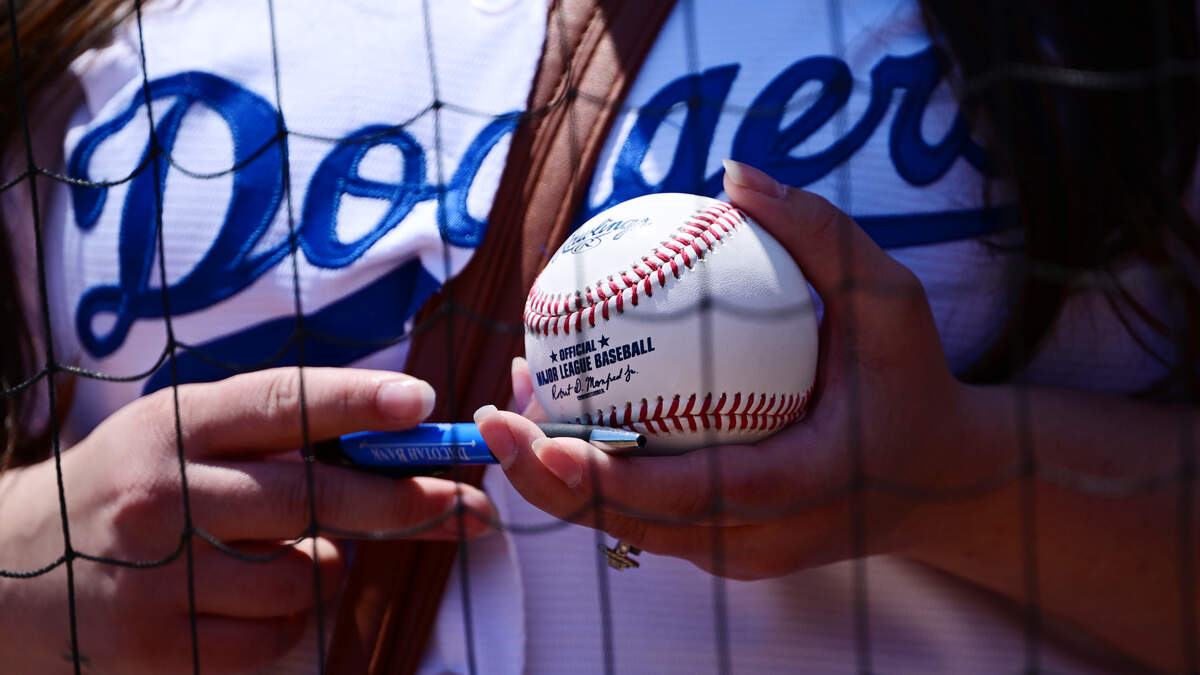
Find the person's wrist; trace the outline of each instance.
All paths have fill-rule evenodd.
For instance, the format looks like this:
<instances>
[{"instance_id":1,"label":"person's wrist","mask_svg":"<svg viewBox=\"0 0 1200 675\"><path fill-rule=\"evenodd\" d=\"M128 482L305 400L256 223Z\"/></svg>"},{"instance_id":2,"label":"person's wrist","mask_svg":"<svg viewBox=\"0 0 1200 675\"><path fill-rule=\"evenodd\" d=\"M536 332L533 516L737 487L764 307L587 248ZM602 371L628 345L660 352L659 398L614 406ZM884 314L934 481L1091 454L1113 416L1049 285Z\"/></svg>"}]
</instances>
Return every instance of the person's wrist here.
<instances>
[{"instance_id":1,"label":"person's wrist","mask_svg":"<svg viewBox=\"0 0 1200 675\"><path fill-rule=\"evenodd\" d=\"M946 405L923 438L924 464L929 468L922 481L905 485L903 492L910 505L897 533L893 551L912 558L927 561L937 557L946 546L964 542L969 539L989 508L989 498L1005 475L1012 472L1014 459L1004 454L1005 422L1010 415L1011 399L1005 399L1002 386L978 386L956 381Z\"/></svg>"}]
</instances>

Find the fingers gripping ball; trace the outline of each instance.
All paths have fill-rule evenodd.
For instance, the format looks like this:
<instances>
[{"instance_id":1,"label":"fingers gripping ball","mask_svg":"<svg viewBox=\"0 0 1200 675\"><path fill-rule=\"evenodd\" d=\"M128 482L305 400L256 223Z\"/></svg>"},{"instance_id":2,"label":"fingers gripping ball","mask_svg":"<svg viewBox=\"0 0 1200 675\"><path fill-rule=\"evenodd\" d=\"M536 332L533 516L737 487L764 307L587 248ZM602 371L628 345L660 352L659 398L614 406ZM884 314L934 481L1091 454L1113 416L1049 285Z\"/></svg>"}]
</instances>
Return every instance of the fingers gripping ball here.
<instances>
[{"instance_id":1,"label":"fingers gripping ball","mask_svg":"<svg viewBox=\"0 0 1200 675\"><path fill-rule=\"evenodd\" d=\"M809 288L801 272L782 246L738 209L723 201L687 194L657 194L636 198L608 209L587 221L562 245L533 284L524 310L525 346L537 398L552 420L633 428L651 436L656 451L679 452L714 444L747 443L762 439L805 415L817 364L817 325Z\"/></svg>"}]
</instances>

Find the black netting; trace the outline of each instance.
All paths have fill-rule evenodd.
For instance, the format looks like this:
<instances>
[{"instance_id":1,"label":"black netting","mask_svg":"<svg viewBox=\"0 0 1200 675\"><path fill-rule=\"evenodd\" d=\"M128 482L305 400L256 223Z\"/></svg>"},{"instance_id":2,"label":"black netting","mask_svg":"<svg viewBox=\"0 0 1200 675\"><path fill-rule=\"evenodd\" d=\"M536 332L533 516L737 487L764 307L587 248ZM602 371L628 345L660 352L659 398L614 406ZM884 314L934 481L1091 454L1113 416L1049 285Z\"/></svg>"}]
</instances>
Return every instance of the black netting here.
<instances>
[{"instance_id":1,"label":"black netting","mask_svg":"<svg viewBox=\"0 0 1200 675\"><path fill-rule=\"evenodd\" d=\"M441 118L446 112L490 118L486 113L441 100L428 1L423 16L433 98L421 112L377 133L337 139L290 128L284 117L275 17L288 8L266 0L271 32L261 38L271 44L277 129L270 141L224 171L198 172L176 162L157 140L143 42L141 47L144 108L150 130L150 153L132 173L119 180L87 182L36 163L23 83L8 94L17 100L23 132L24 171L0 186L0 192L23 186L29 191L32 222L9 224L33 229L36 246L42 333L53 335L37 177L75 185L110 187L128 183L146 171L158 172L163 163L196 180L227 177L276 147L283 157L283 196L290 243L288 256L294 292L294 330L277 351L255 366L225 361L175 337L163 239L162 194L156 193L157 279L161 287L166 346L154 364L145 372L123 375L95 371L58 360L52 339L46 339L45 360L32 378L2 392L13 397L42 382L46 388L64 548L59 556L32 570L0 570L0 576L19 579L33 578L65 566L69 594L71 660L77 673L86 670L77 635L88 628L77 623L75 569L78 560L137 569L159 567L183 558L187 566L193 670L200 672L195 603L193 544L197 536L224 554L249 563L265 563L285 554L289 546L319 534L364 539L398 538L435 527L455 516L463 533L470 514L462 510L399 532L351 531L319 522L304 384L305 345L311 340L379 349L407 340L424 329L420 323L404 335L384 340L351 340L307 327L300 289L296 219L288 157L290 139L301 139L338 144L367 143L430 116L434 128L433 173L437 186L447 185L447 171L442 162ZM184 352L231 374L269 365L290 348L297 351L308 502L309 524L275 552L254 555L240 551L197 527L192 518L180 415L175 357ZM120 382L142 381L165 365L171 369L184 524L170 553L158 560L119 560L75 548L61 465L57 375ZM864 469L858 416L852 404L849 443L854 469L847 482L785 506L776 515L800 514L849 497L853 505L848 526L854 563L856 671L875 672L870 625L871 600L864 555L868 550L867 493L877 491L915 501L952 502L969 500L1017 483L1022 485L1020 508L1011 515L1023 534L1024 673L1044 672L1038 652L1045 636L1035 532L1039 517L1035 480L1089 495L1128 500L1178 488L1178 570L1182 592L1178 608L1164 608L1164 616L1180 617L1162 629L1181 632L1189 672L1197 672L1195 585L1194 439L1185 410L1180 413L1178 465L1151 476L1111 477L1084 475L1040 459L1030 431L1031 403L1021 387L1012 404L1022 428L1021 456L1006 468L971 485L935 491L869 475ZM1028 81L1076 89L1136 90L1177 78L1196 79L1197 63L1170 58L1164 48L1163 57L1154 67L1117 72L1100 72L1010 63L961 84L962 95L975 95L1010 81ZM732 672L726 582L717 574L713 580L715 671ZM599 586L600 627L606 672L615 672L614 608L604 559L597 555L595 572ZM1030 276L1110 291L1112 280L1100 276L1081 281L1076 272L1031 261L1011 267L1011 286ZM475 653L474 624L487 609L473 606L466 546L460 548L459 565L468 661L473 673L485 656ZM680 2L688 45L687 66L692 74L700 71L695 10L690 1ZM606 510L654 519L658 517L599 496L575 515L592 513L601 527ZM457 312L497 333L521 334L522 325L496 323L475 315L446 295L441 313ZM848 213L854 210L848 164L837 167L835 203ZM838 0L827 0L834 57L846 51ZM314 671L324 672L326 607L316 602L317 652L312 655ZM537 536L567 525L549 520L536 524L497 523L516 536ZM718 515L761 516L755 512L735 509L716 500L702 513L673 525L696 523ZM712 528L713 569L724 570L726 544L720 528ZM580 90L576 95L589 105L629 108L627 103ZM1146 11L1157 11L1164 45L1168 42L1165 2L1156 2ZM844 108L831 121L841 136L852 123ZM445 236L445 189L437 189L439 228ZM12 48L19 80L23 52L14 29ZM314 594L324 597L314 541ZM709 464L711 486L721 485L721 465L715 460ZM848 382L850 403L860 402L862 382ZM698 194L704 192L704 166L692 177ZM686 105L711 105L697 88ZM9 24L16 26L17 1L7 0ZM1163 277L1178 282L1187 278L1176 269L1164 269ZM142 1L136 1L134 18L141 38ZM756 111L723 103L729 113L752 114ZM853 256L848 238L839 251L846 262ZM450 253L444 248L444 276L451 277ZM813 101L799 98L788 105L801 111ZM455 362L446 363L447 381L454 382ZM1169 134L1175 121L1168 115L1160 121ZM605 547L607 537L597 529L594 543ZM440 391L453 409L456 392ZM526 110L521 116L543 116L547 110ZM886 296L894 289L870 289ZM545 46L566 51L566 44Z\"/></svg>"}]
</instances>

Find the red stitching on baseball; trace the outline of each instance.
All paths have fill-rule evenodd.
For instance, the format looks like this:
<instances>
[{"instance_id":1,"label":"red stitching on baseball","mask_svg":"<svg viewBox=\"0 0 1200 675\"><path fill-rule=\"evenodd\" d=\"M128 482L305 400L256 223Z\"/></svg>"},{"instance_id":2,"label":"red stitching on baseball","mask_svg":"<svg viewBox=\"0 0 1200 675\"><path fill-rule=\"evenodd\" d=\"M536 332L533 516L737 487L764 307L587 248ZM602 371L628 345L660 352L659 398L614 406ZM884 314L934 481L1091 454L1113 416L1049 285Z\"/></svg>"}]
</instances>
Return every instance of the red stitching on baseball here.
<instances>
[{"instance_id":1,"label":"red stitching on baseball","mask_svg":"<svg viewBox=\"0 0 1200 675\"><path fill-rule=\"evenodd\" d=\"M595 327L596 306L600 305L601 317L606 320L610 319L609 301L614 300L617 314L625 311L625 294L629 295L631 305L636 306L639 280L646 297L652 297L654 283L663 288L668 282L667 268L675 279L681 278L681 261L684 268L692 268L694 260L702 260L707 252L724 241L724 234L729 234L747 221L742 212L726 202L718 202L688 217L670 237L641 259L615 274L584 287L582 294L578 291L567 294L545 294L536 286L530 290L524 313L524 323L527 330L544 335L559 334L558 322L562 320L564 332L569 332L572 323L577 331L582 328L582 314L587 311L589 327ZM638 277L638 281L631 280L630 271ZM645 272L639 266L644 264L651 271Z\"/></svg>"},{"instance_id":2,"label":"red stitching on baseball","mask_svg":"<svg viewBox=\"0 0 1200 675\"><path fill-rule=\"evenodd\" d=\"M698 411L692 412L698 398L694 393L686 398L678 394L668 397L657 396L653 407L644 399L586 413L574 419L575 423L602 424L629 429L650 435L666 435L712 429L732 431L772 432L802 419L806 416L812 388L801 394L783 394L749 393L744 397L736 391L729 409L721 411L729 396L723 392L713 411L704 411L712 399L711 393L705 396L705 405ZM666 399L671 402L663 411ZM681 400L687 404L680 410Z\"/></svg>"}]
</instances>

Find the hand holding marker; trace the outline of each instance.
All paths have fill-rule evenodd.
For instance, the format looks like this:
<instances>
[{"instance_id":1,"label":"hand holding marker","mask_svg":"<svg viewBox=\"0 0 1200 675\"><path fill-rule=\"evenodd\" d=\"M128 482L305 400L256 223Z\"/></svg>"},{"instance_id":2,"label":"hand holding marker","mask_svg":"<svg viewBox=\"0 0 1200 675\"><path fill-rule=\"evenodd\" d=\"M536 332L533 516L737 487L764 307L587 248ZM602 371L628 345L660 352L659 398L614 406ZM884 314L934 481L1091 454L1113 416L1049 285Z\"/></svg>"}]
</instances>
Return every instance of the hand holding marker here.
<instances>
[{"instance_id":1,"label":"hand holding marker","mask_svg":"<svg viewBox=\"0 0 1200 675\"><path fill-rule=\"evenodd\" d=\"M360 432L314 443L313 448L317 459L324 462L396 477L442 474L455 464L483 464L498 463L473 423L426 423L407 430L383 432ZM567 437L581 439L610 454L626 454L645 448L646 437L636 432L599 426L548 423L538 425L547 437Z\"/></svg>"}]
</instances>

